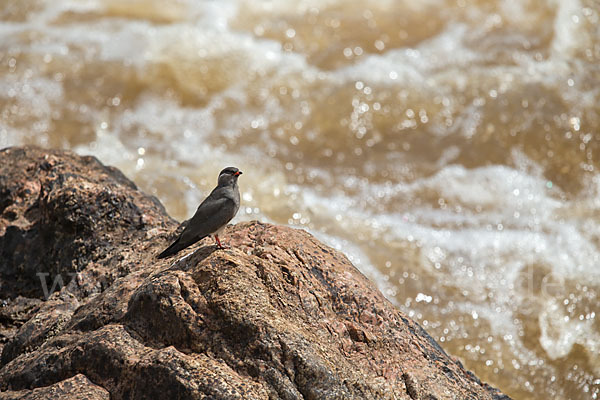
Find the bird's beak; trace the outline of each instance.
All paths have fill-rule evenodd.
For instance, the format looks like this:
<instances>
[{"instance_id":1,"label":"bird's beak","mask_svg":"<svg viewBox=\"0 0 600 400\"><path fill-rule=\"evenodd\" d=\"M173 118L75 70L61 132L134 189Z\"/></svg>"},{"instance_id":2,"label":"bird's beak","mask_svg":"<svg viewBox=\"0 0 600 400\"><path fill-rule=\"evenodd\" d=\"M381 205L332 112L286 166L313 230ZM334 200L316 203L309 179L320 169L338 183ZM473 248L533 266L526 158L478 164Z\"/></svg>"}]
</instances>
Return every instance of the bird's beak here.
<instances>
[{"instance_id":1,"label":"bird's beak","mask_svg":"<svg viewBox=\"0 0 600 400\"><path fill-rule=\"evenodd\" d=\"M238 171L234 173L234 176L238 176L242 174L242 171Z\"/></svg>"}]
</instances>

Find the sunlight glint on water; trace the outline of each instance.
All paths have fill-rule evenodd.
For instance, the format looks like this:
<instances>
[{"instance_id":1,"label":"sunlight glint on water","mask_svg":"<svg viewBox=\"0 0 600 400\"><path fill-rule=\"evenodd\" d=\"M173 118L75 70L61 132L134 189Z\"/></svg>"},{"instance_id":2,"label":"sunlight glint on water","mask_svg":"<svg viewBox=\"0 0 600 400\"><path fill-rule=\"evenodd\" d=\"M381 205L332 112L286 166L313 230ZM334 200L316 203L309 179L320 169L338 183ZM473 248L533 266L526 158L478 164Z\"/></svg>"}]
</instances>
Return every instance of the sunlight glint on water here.
<instances>
[{"instance_id":1,"label":"sunlight glint on water","mask_svg":"<svg viewBox=\"0 0 600 400\"><path fill-rule=\"evenodd\" d=\"M243 205L237 220L257 219L307 228L322 240L343 251L380 289L477 375L517 399L597 399L600 394L600 299L600 176L596 172L600 164L600 6L594 0L518 1L291 1L89 0L44 2L31 0L5 3L0 10L0 147L29 143L93 154L122 170L145 190L158 196L176 219L188 218L213 185L221 167L234 164L243 170Z\"/></svg>"}]
</instances>

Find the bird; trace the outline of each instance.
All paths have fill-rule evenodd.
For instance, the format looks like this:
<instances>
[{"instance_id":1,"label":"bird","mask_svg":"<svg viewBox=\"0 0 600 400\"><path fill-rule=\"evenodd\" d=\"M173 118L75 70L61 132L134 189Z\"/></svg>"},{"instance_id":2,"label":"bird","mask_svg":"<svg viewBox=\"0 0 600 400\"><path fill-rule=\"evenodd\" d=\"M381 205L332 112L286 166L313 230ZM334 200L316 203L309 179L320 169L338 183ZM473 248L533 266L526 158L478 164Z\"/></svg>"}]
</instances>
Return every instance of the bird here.
<instances>
[{"instance_id":1,"label":"bird","mask_svg":"<svg viewBox=\"0 0 600 400\"><path fill-rule=\"evenodd\" d=\"M232 167L227 167L220 172L218 178L218 184L199 206L183 231L173 243L156 257L160 259L173 255L210 235L214 235L218 249L224 249L219 238L219 234L223 231L228 222L236 215L240 205L240 195L237 181L242 172L238 168Z\"/></svg>"}]
</instances>

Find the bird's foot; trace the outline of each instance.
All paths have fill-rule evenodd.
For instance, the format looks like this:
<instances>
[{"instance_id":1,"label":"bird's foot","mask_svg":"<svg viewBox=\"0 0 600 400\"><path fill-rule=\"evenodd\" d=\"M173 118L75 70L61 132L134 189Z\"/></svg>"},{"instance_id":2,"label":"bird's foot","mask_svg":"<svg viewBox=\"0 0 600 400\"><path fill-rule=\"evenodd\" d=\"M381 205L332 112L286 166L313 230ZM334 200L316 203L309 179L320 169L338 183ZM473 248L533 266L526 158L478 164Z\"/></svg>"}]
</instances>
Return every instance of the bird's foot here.
<instances>
[{"instance_id":1,"label":"bird's foot","mask_svg":"<svg viewBox=\"0 0 600 400\"><path fill-rule=\"evenodd\" d=\"M217 248L220 249L224 249L231 248L228 246L224 246L221 242L218 236L219 235L215 235L215 239L217 243Z\"/></svg>"}]
</instances>

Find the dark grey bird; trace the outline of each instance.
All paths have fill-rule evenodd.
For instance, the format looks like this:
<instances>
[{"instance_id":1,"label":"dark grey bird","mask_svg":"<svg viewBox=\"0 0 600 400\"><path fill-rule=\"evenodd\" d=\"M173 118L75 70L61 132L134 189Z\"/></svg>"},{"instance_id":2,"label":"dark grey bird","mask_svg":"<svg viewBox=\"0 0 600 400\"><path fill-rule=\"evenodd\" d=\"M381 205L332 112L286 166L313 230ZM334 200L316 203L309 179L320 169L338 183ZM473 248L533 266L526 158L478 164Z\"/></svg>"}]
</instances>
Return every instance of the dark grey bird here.
<instances>
[{"instance_id":1,"label":"dark grey bird","mask_svg":"<svg viewBox=\"0 0 600 400\"><path fill-rule=\"evenodd\" d=\"M218 235L224 229L227 224L236 214L240 205L240 195L237 181L242 172L238 169L234 167L227 167L220 172L218 179L218 185L199 206L194 215L178 238L167 248L156 257L159 258L164 258L174 254L187 247L210 235L214 235L218 248L223 249L221 242Z\"/></svg>"}]
</instances>

